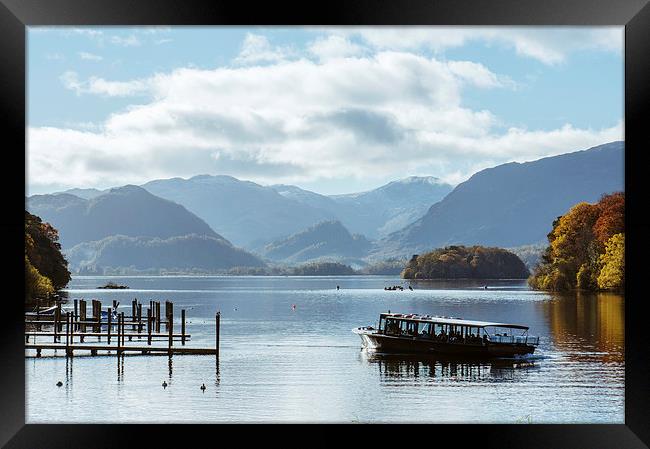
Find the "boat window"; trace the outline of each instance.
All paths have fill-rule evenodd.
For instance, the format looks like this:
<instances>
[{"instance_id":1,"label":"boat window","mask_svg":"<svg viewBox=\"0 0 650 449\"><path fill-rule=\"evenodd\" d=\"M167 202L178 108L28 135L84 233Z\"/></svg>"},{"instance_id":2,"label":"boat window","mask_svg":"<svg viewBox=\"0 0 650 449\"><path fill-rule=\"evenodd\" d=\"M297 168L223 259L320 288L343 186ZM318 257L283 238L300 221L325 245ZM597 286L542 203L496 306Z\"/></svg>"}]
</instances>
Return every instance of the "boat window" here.
<instances>
[{"instance_id":1,"label":"boat window","mask_svg":"<svg viewBox=\"0 0 650 449\"><path fill-rule=\"evenodd\" d=\"M433 334L433 327L432 323L419 322L418 336L425 338L430 338Z\"/></svg>"},{"instance_id":2,"label":"boat window","mask_svg":"<svg viewBox=\"0 0 650 449\"><path fill-rule=\"evenodd\" d=\"M390 334L396 335L400 333L399 324L398 320L387 318L386 321L385 333Z\"/></svg>"}]
</instances>

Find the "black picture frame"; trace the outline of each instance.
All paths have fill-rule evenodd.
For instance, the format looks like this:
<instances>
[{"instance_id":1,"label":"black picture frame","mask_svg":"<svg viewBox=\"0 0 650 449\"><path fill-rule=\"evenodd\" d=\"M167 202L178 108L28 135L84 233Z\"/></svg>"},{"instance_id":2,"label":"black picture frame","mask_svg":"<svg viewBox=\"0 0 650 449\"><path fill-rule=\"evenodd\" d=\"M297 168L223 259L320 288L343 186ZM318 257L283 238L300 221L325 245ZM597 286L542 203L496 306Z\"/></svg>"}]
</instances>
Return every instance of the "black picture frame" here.
<instances>
[{"instance_id":1,"label":"black picture frame","mask_svg":"<svg viewBox=\"0 0 650 449\"><path fill-rule=\"evenodd\" d=\"M647 0L543 0L411 0L402 2L382 0L332 0L316 4L305 2L296 5L271 2L172 0L0 0L0 113L5 143L4 158L15 157L2 177L5 211L0 217L4 251L6 284L14 282L3 302L0 345L3 368L0 372L0 443L9 448L84 447L131 447L138 439L153 447L170 447L176 440L185 446L236 444L250 435L237 426L199 425L172 426L158 425L25 425L25 363L23 341L22 264L24 213L18 191L25 188L26 128L26 26L37 25L625 25L625 163L627 266L625 314L626 369L625 425L568 424L552 425L439 425L401 432L383 429L366 433L365 444L385 444L391 436L397 444L422 444L430 440L462 447L575 448L642 448L650 445L650 358L643 305L642 257L649 247L650 222L644 216L646 201L643 156L649 149L644 134L645 117L650 117L650 7ZM340 433L321 428L310 429L309 440L281 425L262 428L262 436L271 433L278 437L277 443L312 444L342 444L347 442ZM226 431L232 439L222 441Z\"/></svg>"}]
</instances>

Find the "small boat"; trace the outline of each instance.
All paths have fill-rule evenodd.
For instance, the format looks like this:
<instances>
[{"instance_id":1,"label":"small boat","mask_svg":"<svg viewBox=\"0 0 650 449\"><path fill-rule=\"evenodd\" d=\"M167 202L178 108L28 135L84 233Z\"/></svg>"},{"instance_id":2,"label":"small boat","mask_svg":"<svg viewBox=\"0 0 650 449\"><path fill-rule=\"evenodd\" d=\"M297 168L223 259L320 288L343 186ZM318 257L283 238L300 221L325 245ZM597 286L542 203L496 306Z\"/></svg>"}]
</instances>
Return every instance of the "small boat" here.
<instances>
[{"instance_id":1,"label":"small boat","mask_svg":"<svg viewBox=\"0 0 650 449\"><path fill-rule=\"evenodd\" d=\"M129 287L124 285L119 285L112 282L110 282L102 286L96 287L99 289L129 289Z\"/></svg>"},{"instance_id":2,"label":"small boat","mask_svg":"<svg viewBox=\"0 0 650 449\"><path fill-rule=\"evenodd\" d=\"M364 348L372 351L388 353L424 353L429 354L486 357L510 357L518 355L532 354L539 343L539 337L529 336L527 326L515 324L470 320L453 317L392 313L380 313L379 325L377 329L369 326L356 328L351 331L360 336ZM516 331L521 331L521 335L514 335Z\"/></svg>"},{"instance_id":3,"label":"small boat","mask_svg":"<svg viewBox=\"0 0 650 449\"><path fill-rule=\"evenodd\" d=\"M53 306L51 307L39 309L37 313L36 311L30 312L26 312L25 315L28 316L34 316L45 315L45 316L49 315L53 316L55 313L56 308L57 310L57 306Z\"/></svg>"}]
</instances>

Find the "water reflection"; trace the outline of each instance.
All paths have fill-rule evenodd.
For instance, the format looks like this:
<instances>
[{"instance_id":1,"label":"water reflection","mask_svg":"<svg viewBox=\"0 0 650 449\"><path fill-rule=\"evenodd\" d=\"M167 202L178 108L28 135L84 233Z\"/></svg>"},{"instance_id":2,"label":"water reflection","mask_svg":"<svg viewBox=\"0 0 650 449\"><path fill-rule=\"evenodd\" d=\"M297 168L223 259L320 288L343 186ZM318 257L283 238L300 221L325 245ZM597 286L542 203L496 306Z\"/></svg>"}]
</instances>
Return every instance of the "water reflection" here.
<instances>
[{"instance_id":1,"label":"water reflection","mask_svg":"<svg viewBox=\"0 0 650 449\"><path fill-rule=\"evenodd\" d=\"M382 380L411 379L416 382L420 380L433 380L487 382L521 380L528 369L536 367L535 363L530 360L511 360L501 359L476 361L476 360L448 359L423 355L401 355L374 353L363 350L360 352L362 361L371 365L376 365Z\"/></svg>"},{"instance_id":2,"label":"water reflection","mask_svg":"<svg viewBox=\"0 0 650 449\"><path fill-rule=\"evenodd\" d=\"M607 293L576 293L574 294L553 294L550 300L540 304L549 320L550 336L555 346L575 360L591 360L595 359L605 362L624 362L624 298L621 294Z\"/></svg>"},{"instance_id":3,"label":"water reflection","mask_svg":"<svg viewBox=\"0 0 650 449\"><path fill-rule=\"evenodd\" d=\"M117 360L117 381L119 382L124 380L124 360L125 356L126 355L122 354L116 356Z\"/></svg>"}]
</instances>

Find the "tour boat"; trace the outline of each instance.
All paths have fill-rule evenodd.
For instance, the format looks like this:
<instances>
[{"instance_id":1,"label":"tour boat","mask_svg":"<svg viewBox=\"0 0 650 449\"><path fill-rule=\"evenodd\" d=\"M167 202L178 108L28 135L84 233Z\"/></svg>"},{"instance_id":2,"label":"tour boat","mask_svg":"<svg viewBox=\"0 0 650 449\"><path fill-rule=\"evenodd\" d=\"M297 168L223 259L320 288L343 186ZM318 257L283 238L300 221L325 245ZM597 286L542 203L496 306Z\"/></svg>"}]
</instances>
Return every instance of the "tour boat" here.
<instances>
[{"instance_id":1,"label":"tour boat","mask_svg":"<svg viewBox=\"0 0 650 449\"><path fill-rule=\"evenodd\" d=\"M533 353L539 342L539 337L528 336L528 326L495 322L468 320L452 317L394 313L380 313L378 329L369 326L356 328L351 331L360 336L364 347L373 351L391 353L419 353L487 357L508 357Z\"/></svg>"}]
</instances>

